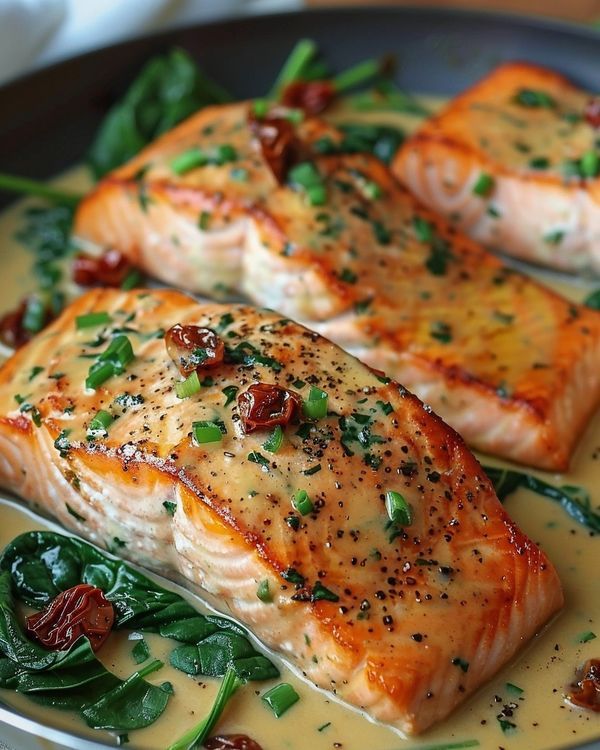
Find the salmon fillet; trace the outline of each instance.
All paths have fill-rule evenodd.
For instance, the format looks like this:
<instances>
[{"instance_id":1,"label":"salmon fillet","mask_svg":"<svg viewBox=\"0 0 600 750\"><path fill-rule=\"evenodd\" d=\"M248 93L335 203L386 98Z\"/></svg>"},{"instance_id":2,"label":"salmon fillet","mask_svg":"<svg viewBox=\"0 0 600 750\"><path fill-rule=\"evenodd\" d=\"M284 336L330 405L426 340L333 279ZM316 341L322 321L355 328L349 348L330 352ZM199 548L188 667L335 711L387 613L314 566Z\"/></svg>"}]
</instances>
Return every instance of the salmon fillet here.
<instances>
[{"instance_id":1,"label":"salmon fillet","mask_svg":"<svg viewBox=\"0 0 600 750\"><path fill-rule=\"evenodd\" d=\"M417 733L442 718L508 661L559 609L564 601L556 571L540 549L523 535L502 508L487 477L460 437L403 387L380 376L322 337L276 314L245 307L203 304L175 291L127 292L100 290L81 296L49 327L7 361L0 371L0 483L100 546L119 544L119 554L168 575L180 574L216 596L267 644L282 653L314 683L406 733ZM240 405L245 393L256 383L279 384L306 400L312 385L328 393L326 417L283 427L284 443L275 454L264 446L269 430L244 431ZM201 373L202 388L188 398L178 398L173 388L182 377L168 353L160 331L178 323L207 327L218 333L226 348L225 362ZM88 371L117 335L128 336L134 359L94 390L84 387ZM196 419L220 423L221 441L200 445L190 436ZM77 331L78 315L108 314L111 322ZM388 492L401 493L405 515L390 522ZM94 429L93 417L100 409L110 412L115 420L104 430ZM267 580L272 603L257 598L257 586ZM293 506L304 489L312 507Z\"/></svg>"},{"instance_id":2,"label":"salmon fillet","mask_svg":"<svg viewBox=\"0 0 600 750\"><path fill-rule=\"evenodd\" d=\"M511 63L499 67L474 86L456 98L437 116L426 122L400 149L392 165L393 172L426 205L447 218L474 239L497 251L538 264L566 271L600 274L600 100L595 116L591 111L586 120L586 108L591 108L590 95L553 71L525 63Z\"/></svg>"},{"instance_id":3,"label":"salmon fillet","mask_svg":"<svg viewBox=\"0 0 600 750\"><path fill-rule=\"evenodd\" d=\"M109 176L83 201L76 218L75 232L87 241L120 249L135 263L164 282L210 296L242 292L252 300L309 325L370 365L392 375L429 404L475 448L519 462L549 469L565 469L581 431L600 400L600 314L569 302L509 268L419 205L380 162L366 154L317 156L312 163L327 191L324 205L310 206L301 190L277 183L247 124L247 104L205 109ZM225 146L234 150L236 159L223 165L210 163L177 175L172 162L200 145L208 155ZM334 151L342 135L314 119L298 126L298 138L315 149Z\"/></svg>"}]
</instances>

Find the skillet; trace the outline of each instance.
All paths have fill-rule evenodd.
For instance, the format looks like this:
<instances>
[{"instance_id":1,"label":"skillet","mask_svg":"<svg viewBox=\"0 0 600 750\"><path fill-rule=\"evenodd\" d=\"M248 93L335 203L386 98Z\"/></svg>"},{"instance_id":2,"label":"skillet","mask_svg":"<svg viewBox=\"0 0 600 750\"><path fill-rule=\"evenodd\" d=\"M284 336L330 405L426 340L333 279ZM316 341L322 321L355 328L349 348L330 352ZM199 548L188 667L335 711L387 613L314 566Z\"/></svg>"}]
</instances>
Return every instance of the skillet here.
<instances>
[{"instance_id":1,"label":"skillet","mask_svg":"<svg viewBox=\"0 0 600 750\"><path fill-rule=\"evenodd\" d=\"M147 59L176 45L185 49L197 60L208 75L242 98L262 95L268 89L287 54L299 37L314 38L334 69L343 70L358 60L393 52L398 62L396 80L400 88L447 97L458 93L503 61L523 59L556 69L587 90L600 91L600 32L591 28L544 19L505 14L429 8L366 8L313 10L243 17L233 20L180 28L128 41L59 62L0 87L0 171L38 179L48 178L82 159L105 112L120 96ZM0 702L0 721L75 748L99 749L106 746L69 736L19 715ZM589 744L564 746L581 750L600 749L600 741ZM0 208L10 202L10 196L0 193Z\"/></svg>"}]
</instances>

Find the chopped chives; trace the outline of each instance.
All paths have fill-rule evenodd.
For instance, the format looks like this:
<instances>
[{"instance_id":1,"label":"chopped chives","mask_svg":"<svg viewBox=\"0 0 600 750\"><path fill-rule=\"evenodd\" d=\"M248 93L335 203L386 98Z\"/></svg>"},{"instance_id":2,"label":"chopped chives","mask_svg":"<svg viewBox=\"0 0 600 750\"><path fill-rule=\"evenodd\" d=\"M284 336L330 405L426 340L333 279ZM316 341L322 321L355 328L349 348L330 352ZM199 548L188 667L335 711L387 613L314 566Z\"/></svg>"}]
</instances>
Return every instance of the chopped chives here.
<instances>
[{"instance_id":1,"label":"chopped chives","mask_svg":"<svg viewBox=\"0 0 600 750\"><path fill-rule=\"evenodd\" d=\"M307 515L313 512L314 508L313 504L306 490L300 489L293 495L292 502L293 507L302 515Z\"/></svg>"},{"instance_id":2,"label":"chopped chives","mask_svg":"<svg viewBox=\"0 0 600 750\"><path fill-rule=\"evenodd\" d=\"M594 150L590 150L583 154L580 160L580 172L583 178L594 178L600 173L600 152Z\"/></svg>"},{"instance_id":3,"label":"chopped chives","mask_svg":"<svg viewBox=\"0 0 600 750\"><path fill-rule=\"evenodd\" d=\"M90 370L85 382L86 388L95 389L115 374L115 370L113 364L109 362L105 362L101 363L95 363Z\"/></svg>"},{"instance_id":4,"label":"chopped chives","mask_svg":"<svg viewBox=\"0 0 600 750\"><path fill-rule=\"evenodd\" d=\"M252 110L255 117L259 119L263 119L268 113L270 105L270 102L266 99L257 99L252 102Z\"/></svg>"},{"instance_id":5,"label":"chopped chives","mask_svg":"<svg viewBox=\"0 0 600 750\"><path fill-rule=\"evenodd\" d=\"M182 175L191 170L205 165L207 162L207 158L203 151L197 147L193 147L178 155L171 163L171 169L178 175Z\"/></svg>"},{"instance_id":6,"label":"chopped chives","mask_svg":"<svg viewBox=\"0 0 600 750\"><path fill-rule=\"evenodd\" d=\"M556 102L553 97L546 92L541 90L537 90L522 88L517 93L514 100L518 104L522 106L534 108L553 108L556 106Z\"/></svg>"},{"instance_id":7,"label":"chopped chives","mask_svg":"<svg viewBox=\"0 0 600 750\"><path fill-rule=\"evenodd\" d=\"M201 387L197 371L195 369L186 379L175 384L175 391L178 398L183 399L188 398L200 391Z\"/></svg>"},{"instance_id":8,"label":"chopped chives","mask_svg":"<svg viewBox=\"0 0 600 750\"><path fill-rule=\"evenodd\" d=\"M131 343L127 336L120 334L112 339L107 349L99 355L98 362L109 362L113 365L116 374L124 371L126 365L130 363L134 356Z\"/></svg>"},{"instance_id":9,"label":"chopped chives","mask_svg":"<svg viewBox=\"0 0 600 750\"><path fill-rule=\"evenodd\" d=\"M270 590L269 583L269 579L263 579L259 584L257 588L257 595L258 599L265 603L269 603L272 602L272 594Z\"/></svg>"},{"instance_id":10,"label":"chopped chives","mask_svg":"<svg viewBox=\"0 0 600 750\"><path fill-rule=\"evenodd\" d=\"M108 429L114 420L113 416L107 410L99 410L89 423L87 434L88 439L93 439L101 436L103 437L107 435Z\"/></svg>"},{"instance_id":11,"label":"chopped chives","mask_svg":"<svg viewBox=\"0 0 600 750\"><path fill-rule=\"evenodd\" d=\"M288 180L294 187L303 189L307 196L310 205L323 205L326 201L326 188L322 177L315 166L312 162L302 162L293 167L288 173Z\"/></svg>"},{"instance_id":12,"label":"chopped chives","mask_svg":"<svg viewBox=\"0 0 600 750\"><path fill-rule=\"evenodd\" d=\"M431 223L420 216L414 216L413 221L413 227L417 238L420 242L429 243L434 239L434 228Z\"/></svg>"},{"instance_id":13,"label":"chopped chives","mask_svg":"<svg viewBox=\"0 0 600 750\"><path fill-rule=\"evenodd\" d=\"M120 286L121 289L125 291L129 291L133 289L142 285L142 275L138 269L134 268L127 273Z\"/></svg>"},{"instance_id":14,"label":"chopped chives","mask_svg":"<svg viewBox=\"0 0 600 750\"><path fill-rule=\"evenodd\" d=\"M24 329L32 333L38 333L44 326L46 315L45 307L40 298L36 296L30 296L26 302L26 306L22 322L22 325Z\"/></svg>"},{"instance_id":15,"label":"chopped chives","mask_svg":"<svg viewBox=\"0 0 600 750\"><path fill-rule=\"evenodd\" d=\"M324 391L312 385L307 399L303 401L303 410L305 415L310 419L317 420L327 416L328 404L328 394Z\"/></svg>"},{"instance_id":16,"label":"chopped chives","mask_svg":"<svg viewBox=\"0 0 600 750\"><path fill-rule=\"evenodd\" d=\"M198 225L201 230L205 231L208 229L211 216L210 212L206 211L202 211L199 218Z\"/></svg>"},{"instance_id":17,"label":"chopped chives","mask_svg":"<svg viewBox=\"0 0 600 750\"><path fill-rule=\"evenodd\" d=\"M309 64L315 56L317 49L315 42L309 39L303 39L298 41L292 50L280 71L269 94L269 98L274 99L278 99L284 88L294 81L302 78Z\"/></svg>"},{"instance_id":18,"label":"chopped chives","mask_svg":"<svg viewBox=\"0 0 600 750\"><path fill-rule=\"evenodd\" d=\"M75 322L77 331L106 324L111 323L111 317L107 312L103 311L102 312L98 312L81 315L76 317Z\"/></svg>"},{"instance_id":19,"label":"chopped chives","mask_svg":"<svg viewBox=\"0 0 600 750\"><path fill-rule=\"evenodd\" d=\"M221 442L223 434L218 425L210 421L195 421L192 425L192 430L194 439L197 444L203 444L217 442Z\"/></svg>"},{"instance_id":20,"label":"chopped chives","mask_svg":"<svg viewBox=\"0 0 600 750\"><path fill-rule=\"evenodd\" d=\"M474 185L472 190L473 194L483 197L488 196L494 186L495 182L494 178L490 175L482 172L478 177Z\"/></svg>"},{"instance_id":21,"label":"chopped chives","mask_svg":"<svg viewBox=\"0 0 600 750\"><path fill-rule=\"evenodd\" d=\"M369 59L353 66L347 70L336 76L331 81L336 92L340 93L363 84L368 80L375 77L381 73L381 61L374 59Z\"/></svg>"},{"instance_id":22,"label":"chopped chives","mask_svg":"<svg viewBox=\"0 0 600 750\"><path fill-rule=\"evenodd\" d=\"M385 497L385 504L388 515L391 521L399 524L403 526L409 526L412 522L412 512L411 507L406 501L404 497L399 493L395 491L387 491Z\"/></svg>"},{"instance_id":23,"label":"chopped chives","mask_svg":"<svg viewBox=\"0 0 600 750\"><path fill-rule=\"evenodd\" d=\"M261 696L261 700L271 709L276 718L280 718L289 708L299 700L299 695L289 683L282 683L269 690Z\"/></svg>"},{"instance_id":24,"label":"chopped chives","mask_svg":"<svg viewBox=\"0 0 600 750\"><path fill-rule=\"evenodd\" d=\"M277 453L281 447L283 443L284 437L283 429L280 425L276 425L273 431L268 438L263 444L263 448L271 453Z\"/></svg>"},{"instance_id":25,"label":"chopped chives","mask_svg":"<svg viewBox=\"0 0 600 750\"><path fill-rule=\"evenodd\" d=\"M203 150L197 147L193 147L182 153L173 159L171 163L172 170L178 175L182 175L193 169L209 165L221 166L229 162L235 161L238 156L236 149L231 144L222 144L208 150Z\"/></svg>"},{"instance_id":26,"label":"chopped chives","mask_svg":"<svg viewBox=\"0 0 600 750\"><path fill-rule=\"evenodd\" d=\"M593 640L597 637L592 631L588 631L583 633L579 635L577 639L579 643L586 643Z\"/></svg>"},{"instance_id":27,"label":"chopped chives","mask_svg":"<svg viewBox=\"0 0 600 750\"><path fill-rule=\"evenodd\" d=\"M588 294L583 301L583 304L591 309L600 310L600 288Z\"/></svg>"}]
</instances>

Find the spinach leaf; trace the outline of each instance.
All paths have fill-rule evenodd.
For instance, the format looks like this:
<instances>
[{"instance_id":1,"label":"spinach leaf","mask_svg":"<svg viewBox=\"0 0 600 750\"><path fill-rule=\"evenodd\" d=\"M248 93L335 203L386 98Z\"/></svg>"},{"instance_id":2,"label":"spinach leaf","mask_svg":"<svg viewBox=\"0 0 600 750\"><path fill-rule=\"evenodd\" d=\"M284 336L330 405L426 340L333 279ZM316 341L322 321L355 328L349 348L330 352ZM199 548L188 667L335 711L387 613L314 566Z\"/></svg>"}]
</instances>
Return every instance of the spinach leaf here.
<instances>
[{"instance_id":1,"label":"spinach leaf","mask_svg":"<svg viewBox=\"0 0 600 750\"><path fill-rule=\"evenodd\" d=\"M249 640L243 636L232 632L221 631L213 633L196 644L187 644L176 648L172 653L170 659L172 666L188 674L195 675L201 674L215 677L224 675L230 666L240 678L251 680L263 680L277 677L279 673L277 669L267 658L256 652Z\"/></svg>"},{"instance_id":2,"label":"spinach leaf","mask_svg":"<svg viewBox=\"0 0 600 750\"><path fill-rule=\"evenodd\" d=\"M168 702L170 693L162 688L145 682L144 677L162 667L162 662L155 660L147 666L136 672L102 696L99 700L83 709L81 713L88 726L95 729L116 730L129 730L138 729L153 724L164 711Z\"/></svg>"},{"instance_id":3,"label":"spinach leaf","mask_svg":"<svg viewBox=\"0 0 600 750\"><path fill-rule=\"evenodd\" d=\"M0 569L5 576L10 573L17 593L22 600L34 607L42 607L63 591L79 583L88 583L101 589L115 608L115 627L151 632L180 641L188 645L176 647L170 659L173 666L189 674L223 675L229 665L233 665L238 674L249 680L269 679L278 675L278 670L269 660L254 649L244 629L228 618L211 615L201 615L179 595L165 589L121 560L113 558L81 540L52 532L32 531L20 535L6 547L0 558Z\"/></svg>"},{"instance_id":4,"label":"spinach leaf","mask_svg":"<svg viewBox=\"0 0 600 750\"><path fill-rule=\"evenodd\" d=\"M483 467L492 483L501 502L510 494L521 486L559 503L569 516L593 532L600 533L600 513L593 510L588 493L581 488L569 486L557 487L546 482L532 475L517 471L493 467Z\"/></svg>"},{"instance_id":5,"label":"spinach leaf","mask_svg":"<svg viewBox=\"0 0 600 750\"><path fill-rule=\"evenodd\" d=\"M167 131L199 109L210 104L222 103L231 100L229 94L206 77L187 53L179 49L174 49L165 55L153 58L142 70L120 101L113 106L101 125L88 154L88 162L96 179L130 159L157 136Z\"/></svg>"}]
</instances>

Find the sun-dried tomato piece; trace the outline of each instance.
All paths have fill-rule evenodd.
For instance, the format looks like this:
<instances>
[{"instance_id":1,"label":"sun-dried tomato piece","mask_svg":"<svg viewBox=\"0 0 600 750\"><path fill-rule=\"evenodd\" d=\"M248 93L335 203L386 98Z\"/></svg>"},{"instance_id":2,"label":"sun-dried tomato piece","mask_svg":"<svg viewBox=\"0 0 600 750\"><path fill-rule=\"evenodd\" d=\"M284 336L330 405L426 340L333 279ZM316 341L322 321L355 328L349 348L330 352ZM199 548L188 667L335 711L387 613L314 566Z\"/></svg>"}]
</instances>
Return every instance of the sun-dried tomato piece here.
<instances>
[{"instance_id":1,"label":"sun-dried tomato piece","mask_svg":"<svg viewBox=\"0 0 600 750\"><path fill-rule=\"evenodd\" d=\"M578 683L571 685L571 689L567 696L570 702L583 708L597 712L600 712L600 659L588 659L580 673Z\"/></svg>"},{"instance_id":2,"label":"sun-dried tomato piece","mask_svg":"<svg viewBox=\"0 0 600 750\"><path fill-rule=\"evenodd\" d=\"M301 144L297 138L293 124L283 117L272 114L260 119L251 114L249 118L250 129L260 145L263 156L279 184L283 184L290 167L299 160L302 149Z\"/></svg>"},{"instance_id":3,"label":"sun-dried tomato piece","mask_svg":"<svg viewBox=\"0 0 600 750\"><path fill-rule=\"evenodd\" d=\"M193 325L186 325L176 324L166 332L165 340L168 353L182 375L186 376L195 370L214 367L222 363L224 358L224 342L213 330Z\"/></svg>"},{"instance_id":4,"label":"sun-dried tomato piece","mask_svg":"<svg viewBox=\"0 0 600 750\"><path fill-rule=\"evenodd\" d=\"M302 109L307 115L316 115L321 113L329 106L336 96L336 92L333 85L330 81L323 80L319 81L296 81L287 85L283 91L282 96L282 103L287 107Z\"/></svg>"},{"instance_id":5,"label":"sun-dried tomato piece","mask_svg":"<svg viewBox=\"0 0 600 750\"><path fill-rule=\"evenodd\" d=\"M134 268L118 250L110 249L98 257L80 254L74 258L72 270L73 280L78 284L85 287L103 286L114 287L119 287Z\"/></svg>"},{"instance_id":6,"label":"sun-dried tomato piece","mask_svg":"<svg viewBox=\"0 0 600 750\"><path fill-rule=\"evenodd\" d=\"M24 298L15 309L5 314L0 320L0 341L12 348L18 348L28 342L35 334L34 332L25 328L24 323L28 305L28 300ZM52 321L55 315L46 307L41 310L42 316L40 322L42 328Z\"/></svg>"},{"instance_id":7,"label":"sun-dried tomato piece","mask_svg":"<svg viewBox=\"0 0 600 750\"><path fill-rule=\"evenodd\" d=\"M592 97L587 103L584 112L584 117L587 123L593 127L593 128L600 129L600 97Z\"/></svg>"},{"instance_id":8,"label":"sun-dried tomato piece","mask_svg":"<svg viewBox=\"0 0 600 750\"><path fill-rule=\"evenodd\" d=\"M101 647L110 633L114 620L114 611L113 606L100 589L88 584L78 584L55 597L42 611L28 617L26 623L26 629L28 634L46 648L53 650L66 650L82 635L87 636L94 652Z\"/></svg>"},{"instance_id":9,"label":"sun-dried tomato piece","mask_svg":"<svg viewBox=\"0 0 600 750\"><path fill-rule=\"evenodd\" d=\"M262 747L255 741L246 735L240 734L233 734L229 735L221 735L208 738L203 746L209 750L262 750Z\"/></svg>"},{"instance_id":10,"label":"sun-dried tomato piece","mask_svg":"<svg viewBox=\"0 0 600 750\"><path fill-rule=\"evenodd\" d=\"M297 394L285 388L274 384L258 383L252 385L245 391L238 396L238 406L245 432L251 432L257 429L289 424L299 411L301 406L301 401Z\"/></svg>"}]
</instances>

